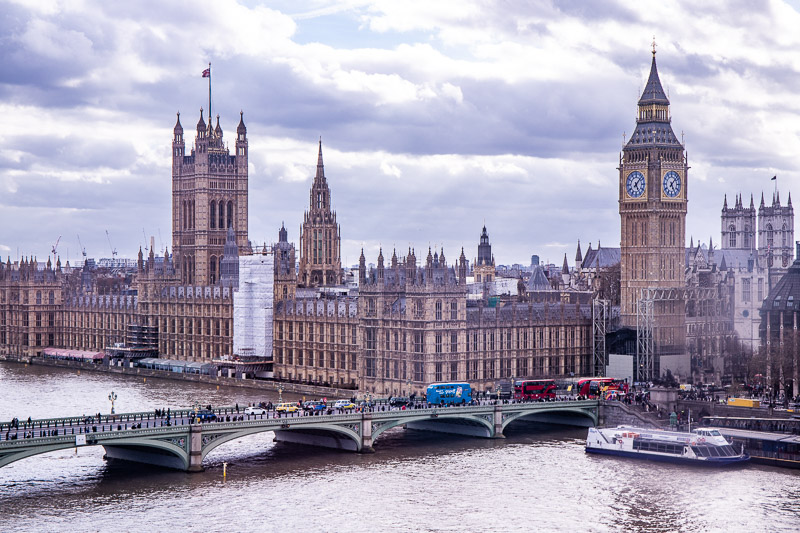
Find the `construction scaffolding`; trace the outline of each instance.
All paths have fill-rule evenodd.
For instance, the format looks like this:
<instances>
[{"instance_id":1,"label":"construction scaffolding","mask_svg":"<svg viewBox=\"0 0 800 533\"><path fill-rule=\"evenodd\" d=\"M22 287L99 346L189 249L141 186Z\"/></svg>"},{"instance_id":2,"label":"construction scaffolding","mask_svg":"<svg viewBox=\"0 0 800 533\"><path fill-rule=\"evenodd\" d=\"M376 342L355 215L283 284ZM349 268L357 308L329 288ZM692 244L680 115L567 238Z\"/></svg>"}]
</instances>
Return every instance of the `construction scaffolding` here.
<instances>
[{"instance_id":1,"label":"construction scaffolding","mask_svg":"<svg viewBox=\"0 0 800 533\"><path fill-rule=\"evenodd\" d=\"M648 381L653 378L654 370L653 329L654 325L652 289L642 289L640 299L637 306L637 335L635 369L635 381L639 382Z\"/></svg>"},{"instance_id":2,"label":"construction scaffolding","mask_svg":"<svg viewBox=\"0 0 800 533\"><path fill-rule=\"evenodd\" d=\"M601 299L592 299L592 325L593 339L592 343L593 349L593 376L604 376L606 372L606 336L610 322L610 301Z\"/></svg>"},{"instance_id":3,"label":"construction scaffolding","mask_svg":"<svg viewBox=\"0 0 800 533\"><path fill-rule=\"evenodd\" d=\"M679 350L686 351L686 303L691 301L698 302L714 301L718 299L717 289L713 287L686 287L682 288L643 288L637 306L637 340L635 368L635 381L649 381L656 377L656 358L666 352ZM677 339L671 336L668 346L662 337L657 351L655 344L656 332L660 329L679 329L680 333ZM658 304L659 312L654 311Z\"/></svg>"}]
</instances>

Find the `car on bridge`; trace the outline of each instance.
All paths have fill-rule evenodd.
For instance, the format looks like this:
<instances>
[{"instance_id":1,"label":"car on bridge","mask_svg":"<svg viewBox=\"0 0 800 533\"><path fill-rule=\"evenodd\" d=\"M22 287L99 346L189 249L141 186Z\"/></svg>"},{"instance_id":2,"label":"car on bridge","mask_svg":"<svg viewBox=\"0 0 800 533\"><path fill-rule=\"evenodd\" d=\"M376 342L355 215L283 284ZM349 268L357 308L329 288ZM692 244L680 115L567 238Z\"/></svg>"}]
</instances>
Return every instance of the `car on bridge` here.
<instances>
[{"instance_id":1,"label":"car on bridge","mask_svg":"<svg viewBox=\"0 0 800 533\"><path fill-rule=\"evenodd\" d=\"M389 400L389 405L393 407L401 407L410 405L412 403L410 399L406 397L391 397Z\"/></svg>"},{"instance_id":2,"label":"car on bridge","mask_svg":"<svg viewBox=\"0 0 800 533\"><path fill-rule=\"evenodd\" d=\"M211 410L205 409L199 409L201 410L192 411L188 414L191 420L198 420L201 422L211 421L215 421L217 418L216 414Z\"/></svg>"},{"instance_id":3,"label":"car on bridge","mask_svg":"<svg viewBox=\"0 0 800 533\"><path fill-rule=\"evenodd\" d=\"M290 403L286 402L288 403L280 403L276 406L275 410L278 412L294 412L298 410L298 406L294 403Z\"/></svg>"},{"instance_id":4,"label":"car on bridge","mask_svg":"<svg viewBox=\"0 0 800 533\"><path fill-rule=\"evenodd\" d=\"M244 412L247 415L266 415L267 413L267 409L260 407L254 406L250 406L252 407L247 407Z\"/></svg>"},{"instance_id":5,"label":"car on bridge","mask_svg":"<svg viewBox=\"0 0 800 533\"><path fill-rule=\"evenodd\" d=\"M303 410L309 412L315 412L324 411L327 407L325 403L317 401L306 401L303 405Z\"/></svg>"},{"instance_id":6,"label":"car on bridge","mask_svg":"<svg viewBox=\"0 0 800 533\"><path fill-rule=\"evenodd\" d=\"M333 408L343 410L347 409L354 409L357 407L356 406L352 401L348 400L338 400L334 403Z\"/></svg>"}]
</instances>

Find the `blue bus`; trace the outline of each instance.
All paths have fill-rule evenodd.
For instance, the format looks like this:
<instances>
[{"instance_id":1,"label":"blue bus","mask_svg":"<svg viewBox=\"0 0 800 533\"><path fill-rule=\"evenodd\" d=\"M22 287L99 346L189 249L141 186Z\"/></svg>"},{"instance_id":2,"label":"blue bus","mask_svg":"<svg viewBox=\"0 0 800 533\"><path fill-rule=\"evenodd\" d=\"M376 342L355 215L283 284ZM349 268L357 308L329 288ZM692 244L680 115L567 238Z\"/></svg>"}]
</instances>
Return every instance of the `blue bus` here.
<instances>
[{"instance_id":1,"label":"blue bus","mask_svg":"<svg viewBox=\"0 0 800 533\"><path fill-rule=\"evenodd\" d=\"M455 405L469 404L472 400L470 383L437 383L428 386L426 392L426 399L429 404L442 405L448 404Z\"/></svg>"}]
</instances>

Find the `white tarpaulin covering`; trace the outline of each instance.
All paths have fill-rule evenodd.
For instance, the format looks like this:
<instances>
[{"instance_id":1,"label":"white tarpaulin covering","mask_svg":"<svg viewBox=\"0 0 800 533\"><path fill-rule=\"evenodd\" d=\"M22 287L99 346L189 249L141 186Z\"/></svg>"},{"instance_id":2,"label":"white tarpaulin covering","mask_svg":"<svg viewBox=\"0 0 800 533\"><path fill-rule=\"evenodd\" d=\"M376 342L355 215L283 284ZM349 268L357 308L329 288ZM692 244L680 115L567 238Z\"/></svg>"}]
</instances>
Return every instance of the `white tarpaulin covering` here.
<instances>
[{"instance_id":1,"label":"white tarpaulin covering","mask_svg":"<svg viewBox=\"0 0 800 533\"><path fill-rule=\"evenodd\" d=\"M269 253L265 255L259 254L239 257L239 287L234 293L233 338L234 355L244 356L271 357L273 345L273 310L274 256Z\"/></svg>"}]
</instances>

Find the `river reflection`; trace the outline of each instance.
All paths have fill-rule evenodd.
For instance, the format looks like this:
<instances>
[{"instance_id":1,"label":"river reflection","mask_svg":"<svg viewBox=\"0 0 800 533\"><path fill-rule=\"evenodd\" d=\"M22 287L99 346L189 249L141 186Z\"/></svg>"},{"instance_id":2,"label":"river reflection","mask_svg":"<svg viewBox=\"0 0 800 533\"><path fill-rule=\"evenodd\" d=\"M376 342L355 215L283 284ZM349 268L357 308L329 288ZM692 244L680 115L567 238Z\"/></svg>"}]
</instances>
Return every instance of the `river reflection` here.
<instances>
[{"instance_id":1,"label":"river reflection","mask_svg":"<svg viewBox=\"0 0 800 533\"><path fill-rule=\"evenodd\" d=\"M365 531L797 531L800 524L800 472L752 465L731 470L701 470L679 465L665 465L584 454L585 429L521 425L509 427L506 440L491 440L394 429L379 436L373 454L359 454L274 442L272 432L250 436L218 446L205 460L206 472L192 474L104 460L102 447L56 452L30 458L0 469L0 531ZM131 411L191 405L194 401L217 404L270 400L262 392L152 379L144 381L121 376L0 363L0 419L107 412L111 388L119 395L118 410ZM227 478L223 480L223 462L227 463Z\"/></svg>"}]
</instances>

